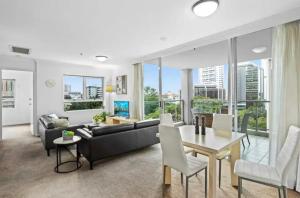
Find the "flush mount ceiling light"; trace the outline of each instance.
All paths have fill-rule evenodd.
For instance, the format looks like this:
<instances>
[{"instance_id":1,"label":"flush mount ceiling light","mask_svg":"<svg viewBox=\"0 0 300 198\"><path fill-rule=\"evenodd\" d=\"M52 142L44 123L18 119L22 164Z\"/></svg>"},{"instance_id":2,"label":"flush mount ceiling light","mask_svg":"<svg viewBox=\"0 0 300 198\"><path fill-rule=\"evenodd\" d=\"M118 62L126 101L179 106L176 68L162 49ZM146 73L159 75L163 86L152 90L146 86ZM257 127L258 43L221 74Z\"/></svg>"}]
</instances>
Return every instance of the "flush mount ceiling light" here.
<instances>
[{"instance_id":1,"label":"flush mount ceiling light","mask_svg":"<svg viewBox=\"0 0 300 198\"><path fill-rule=\"evenodd\" d=\"M217 0L198 0L192 7L192 11L193 11L195 15L202 17L206 17L212 14L217 10L219 3L219 1Z\"/></svg>"},{"instance_id":2,"label":"flush mount ceiling light","mask_svg":"<svg viewBox=\"0 0 300 198\"><path fill-rule=\"evenodd\" d=\"M101 62L103 62L107 60L109 58L106 56L96 56L96 59Z\"/></svg>"},{"instance_id":3,"label":"flush mount ceiling light","mask_svg":"<svg viewBox=\"0 0 300 198\"><path fill-rule=\"evenodd\" d=\"M257 53L257 54L265 52L267 49L267 47L263 46L261 47L257 47L252 49L252 52Z\"/></svg>"}]
</instances>

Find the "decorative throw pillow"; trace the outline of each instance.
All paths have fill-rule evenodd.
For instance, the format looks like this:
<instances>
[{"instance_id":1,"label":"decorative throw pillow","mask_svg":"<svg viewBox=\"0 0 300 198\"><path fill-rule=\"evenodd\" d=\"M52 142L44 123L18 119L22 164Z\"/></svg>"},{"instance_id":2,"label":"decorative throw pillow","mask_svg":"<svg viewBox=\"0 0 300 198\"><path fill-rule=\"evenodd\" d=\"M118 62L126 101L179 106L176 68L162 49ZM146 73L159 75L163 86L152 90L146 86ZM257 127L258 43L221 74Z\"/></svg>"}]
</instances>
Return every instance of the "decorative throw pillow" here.
<instances>
[{"instance_id":1,"label":"decorative throw pillow","mask_svg":"<svg viewBox=\"0 0 300 198\"><path fill-rule=\"evenodd\" d=\"M68 127L69 125L69 123L67 119L52 119L52 120L54 124L55 128L60 127Z\"/></svg>"}]
</instances>

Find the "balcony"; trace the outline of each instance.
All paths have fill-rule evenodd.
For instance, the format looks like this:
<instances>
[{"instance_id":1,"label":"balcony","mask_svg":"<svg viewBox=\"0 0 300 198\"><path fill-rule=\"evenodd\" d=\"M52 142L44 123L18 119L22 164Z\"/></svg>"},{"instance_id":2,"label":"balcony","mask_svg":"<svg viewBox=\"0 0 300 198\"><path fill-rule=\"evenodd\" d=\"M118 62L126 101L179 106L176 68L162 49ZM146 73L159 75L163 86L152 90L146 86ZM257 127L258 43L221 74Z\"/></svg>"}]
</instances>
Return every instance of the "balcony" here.
<instances>
[{"instance_id":1,"label":"balcony","mask_svg":"<svg viewBox=\"0 0 300 198\"><path fill-rule=\"evenodd\" d=\"M166 101L161 101L161 103L162 111L165 113L170 113L172 114L173 120L174 122L178 122L183 120L183 113L184 104L182 100L164 100ZM144 111L145 119L152 119L159 118L160 112L160 101L144 101Z\"/></svg>"},{"instance_id":2,"label":"balcony","mask_svg":"<svg viewBox=\"0 0 300 198\"><path fill-rule=\"evenodd\" d=\"M246 100L244 101L239 101L237 105L238 115L238 129L240 128L241 124L243 118L246 113L250 115L248 123L248 133L254 135L258 136L262 136L269 137L269 124L268 120L269 112L269 107L270 101L264 100ZM222 113L227 114L228 112L228 101L224 101L216 99L210 99L205 98L201 99L196 99L192 101L192 108L197 110L197 112L204 114Z\"/></svg>"},{"instance_id":3,"label":"balcony","mask_svg":"<svg viewBox=\"0 0 300 198\"><path fill-rule=\"evenodd\" d=\"M250 118L248 124L248 130L249 134L268 137L269 129L269 123L268 119L269 115L269 109L270 101L264 100L246 100L244 101L239 101L237 105L238 113L238 121L239 125L237 126L240 126L241 120L242 118L245 114L246 113L250 114Z\"/></svg>"}]
</instances>

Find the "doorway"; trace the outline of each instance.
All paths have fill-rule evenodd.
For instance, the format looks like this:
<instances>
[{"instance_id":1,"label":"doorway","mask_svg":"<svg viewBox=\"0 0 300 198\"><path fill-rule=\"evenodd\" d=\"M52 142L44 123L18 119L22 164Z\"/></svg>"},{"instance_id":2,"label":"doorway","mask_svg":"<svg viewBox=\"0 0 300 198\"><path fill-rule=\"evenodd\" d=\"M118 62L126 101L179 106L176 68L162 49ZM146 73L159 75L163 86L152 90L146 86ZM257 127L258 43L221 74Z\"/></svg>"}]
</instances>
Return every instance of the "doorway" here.
<instances>
[{"instance_id":1,"label":"doorway","mask_svg":"<svg viewBox=\"0 0 300 198\"><path fill-rule=\"evenodd\" d=\"M2 139L6 139L19 138L31 135L33 135L33 76L33 72L29 71L6 70L2 70L2 133Z\"/></svg>"}]
</instances>

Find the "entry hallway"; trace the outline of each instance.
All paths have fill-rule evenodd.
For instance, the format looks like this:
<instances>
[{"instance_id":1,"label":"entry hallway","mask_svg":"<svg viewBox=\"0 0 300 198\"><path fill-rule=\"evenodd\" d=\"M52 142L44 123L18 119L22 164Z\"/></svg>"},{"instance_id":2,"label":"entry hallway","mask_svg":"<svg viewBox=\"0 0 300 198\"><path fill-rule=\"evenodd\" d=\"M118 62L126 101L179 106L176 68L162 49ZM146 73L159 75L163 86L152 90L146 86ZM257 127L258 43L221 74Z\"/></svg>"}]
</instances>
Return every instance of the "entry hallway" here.
<instances>
[{"instance_id":1,"label":"entry hallway","mask_svg":"<svg viewBox=\"0 0 300 198\"><path fill-rule=\"evenodd\" d=\"M162 181L161 152L159 144L142 150L117 157L113 159L95 163L94 170L89 170L89 166L87 162L83 160L83 167L75 172L67 174L58 174L54 172L55 160L55 152L51 151L51 156L48 158L39 138L30 136L27 130L27 135L23 135L19 138L9 139L0 142L0 198L55 198L91 198L95 197L112 198L136 197L151 198L167 197L170 198L184 198L184 187L180 183L180 174L174 170L172 177L173 181L171 186L163 188ZM244 184L244 193L245 197L270 198L277 197L277 189L275 189L245 181ZM237 198L237 190L229 185L229 163L225 160L223 164L223 172L222 185L221 189L217 189L217 197ZM198 198L204 196L204 176L202 173L197 177L191 178L189 194L191 198ZM293 198L300 197L299 193L289 191L289 198ZM67 151L63 153L64 160L70 155Z\"/></svg>"}]
</instances>

